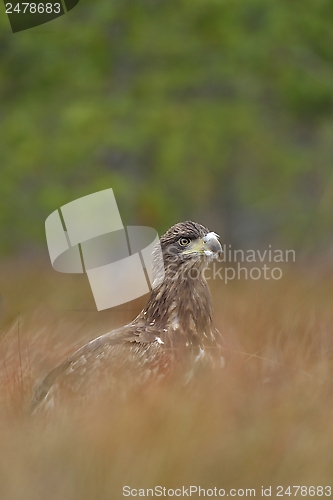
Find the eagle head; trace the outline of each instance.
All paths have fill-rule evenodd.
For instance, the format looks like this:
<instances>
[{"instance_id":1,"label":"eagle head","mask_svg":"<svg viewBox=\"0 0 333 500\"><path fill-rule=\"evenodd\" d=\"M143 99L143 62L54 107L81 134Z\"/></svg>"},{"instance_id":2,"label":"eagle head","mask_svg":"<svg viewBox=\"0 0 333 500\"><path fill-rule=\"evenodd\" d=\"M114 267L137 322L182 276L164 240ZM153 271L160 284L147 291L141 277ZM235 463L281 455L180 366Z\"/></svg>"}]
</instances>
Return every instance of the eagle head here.
<instances>
[{"instance_id":1,"label":"eagle head","mask_svg":"<svg viewBox=\"0 0 333 500\"><path fill-rule=\"evenodd\" d=\"M220 237L214 232L210 232L204 225L190 221L178 223L170 228L161 238L160 241L165 267L167 269L172 264L182 267L187 267L195 265L204 268L211 259L219 257L222 252L221 244L218 239Z\"/></svg>"}]
</instances>

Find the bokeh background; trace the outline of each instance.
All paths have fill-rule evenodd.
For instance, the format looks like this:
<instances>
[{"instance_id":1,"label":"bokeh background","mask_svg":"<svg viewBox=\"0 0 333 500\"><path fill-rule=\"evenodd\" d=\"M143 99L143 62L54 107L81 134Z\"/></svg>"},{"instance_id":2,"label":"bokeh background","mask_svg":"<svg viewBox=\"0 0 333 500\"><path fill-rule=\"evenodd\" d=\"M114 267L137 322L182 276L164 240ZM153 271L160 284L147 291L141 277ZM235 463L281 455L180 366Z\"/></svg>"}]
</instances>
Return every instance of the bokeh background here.
<instances>
[{"instance_id":1,"label":"bokeh background","mask_svg":"<svg viewBox=\"0 0 333 500\"><path fill-rule=\"evenodd\" d=\"M160 484L172 488L194 484L209 488L256 488L283 485L325 486L331 484L333 467L333 317L332 306L333 268L333 3L329 0L81 0L73 10L50 23L13 35L2 4L0 12L0 500L106 500L122 498L122 485L146 488ZM220 234L222 243L245 249L296 249L296 262L283 267L282 280L211 281L216 324L226 339L226 369L214 375L203 373L190 388L179 388L176 384L140 395L119 406L105 398L79 412L66 404L52 414L32 418L27 412L35 384L83 343L131 319L141 310L145 297L124 306L97 313L86 276L55 273L49 262L44 231L45 218L60 206L82 196L112 187L125 225L151 225L161 233L179 220L194 219Z\"/></svg>"},{"instance_id":2,"label":"bokeh background","mask_svg":"<svg viewBox=\"0 0 333 500\"><path fill-rule=\"evenodd\" d=\"M1 168L0 198L1 252L26 252L38 246L45 247L44 222L49 213L66 202L101 189L113 186L125 223L150 225L161 231L179 220L191 218L209 225L233 245L248 247L277 241L307 252L326 249L332 242L333 204L333 31L333 6L329 0L284 1L250 0L177 0L113 0L81 1L72 11L50 23L12 35L5 13L1 14L0 57L1 125L0 142Z\"/></svg>"}]
</instances>

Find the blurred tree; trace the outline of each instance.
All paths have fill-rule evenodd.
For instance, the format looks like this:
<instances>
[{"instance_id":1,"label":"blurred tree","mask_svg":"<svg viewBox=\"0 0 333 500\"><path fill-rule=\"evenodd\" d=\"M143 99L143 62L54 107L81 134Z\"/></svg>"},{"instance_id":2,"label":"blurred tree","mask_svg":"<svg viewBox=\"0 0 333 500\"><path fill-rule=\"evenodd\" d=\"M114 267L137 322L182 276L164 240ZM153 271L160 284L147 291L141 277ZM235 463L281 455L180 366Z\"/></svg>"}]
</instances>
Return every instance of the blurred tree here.
<instances>
[{"instance_id":1,"label":"blurred tree","mask_svg":"<svg viewBox=\"0 0 333 500\"><path fill-rule=\"evenodd\" d=\"M160 230L181 219L194 218L221 231L228 242L244 245L276 240L289 245L317 247L330 241L333 218L333 3L328 0L224 0L101 0L95 1L81 0L77 7L60 19L30 30L12 34L3 10L0 20L0 90L1 94L0 133L1 178L0 197L1 251L20 250L23 246L44 241L44 218L62 204L101 189L113 187L125 222L153 225Z\"/></svg>"}]
</instances>

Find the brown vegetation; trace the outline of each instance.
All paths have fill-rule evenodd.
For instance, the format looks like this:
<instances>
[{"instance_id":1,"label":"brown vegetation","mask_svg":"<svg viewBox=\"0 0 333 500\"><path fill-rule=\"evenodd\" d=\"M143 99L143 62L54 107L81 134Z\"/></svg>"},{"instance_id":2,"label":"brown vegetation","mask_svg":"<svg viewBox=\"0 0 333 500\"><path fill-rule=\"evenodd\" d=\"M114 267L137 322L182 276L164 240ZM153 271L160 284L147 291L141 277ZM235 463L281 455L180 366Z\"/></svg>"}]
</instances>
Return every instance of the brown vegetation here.
<instances>
[{"instance_id":1,"label":"brown vegetation","mask_svg":"<svg viewBox=\"0 0 333 500\"><path fill-rule=\"evenodd\" d=\"M100 313L95 312L89 289L82 276L64 276L39 267L26 269L15 264L17 279L8 281L4 267L0 284L7 301L4 305L1 342L0 437L0 498L4 500L77 500L107 500L123 498L122 487L145 488L161 485L167 488L195 485L207 488L256 488L256 496L261 496L261 486L328 485L332 479L333 463L333 396L332 335L333 313L331 302L332 276L319 268L285 269L282 281L233 282L227 285L212 281L216 323L226 337L227 367L218 374L199 373L193 385L184 389L173 382L142 394L135 394L125 402L115 404L103 396L87 407L75 408L69 403L52 414L31 417L26 411L34 384L61 360L84 342L133 317L143 301ZM7 262L7 274L14 270Z\"/></svg>"}]
</instances>

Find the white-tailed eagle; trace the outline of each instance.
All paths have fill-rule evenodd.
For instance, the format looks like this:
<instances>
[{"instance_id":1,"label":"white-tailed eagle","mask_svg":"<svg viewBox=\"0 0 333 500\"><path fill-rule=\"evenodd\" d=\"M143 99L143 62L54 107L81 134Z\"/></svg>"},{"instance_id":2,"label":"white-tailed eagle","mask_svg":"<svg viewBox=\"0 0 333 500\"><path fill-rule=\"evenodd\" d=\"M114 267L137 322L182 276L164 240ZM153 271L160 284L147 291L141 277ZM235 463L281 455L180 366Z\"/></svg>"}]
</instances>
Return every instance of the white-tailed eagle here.
<instances>
[{"instance_id":1,"label":"white-tailed eagle","mask_svg":"<svg viewBox=\"0 0 333 500\"><path fill-rule=\"evenodd\" d=\"M54 406L55 402L65 394L72 396L86 396L93 393L103 379L107 381L115 392L122 387L122 382L134 381L141 386L160 379L173 372L183 365L187 367L185 382L193 372L193 366L199 362L214 363L223 361L222 354L222 339L213 322L211 297L204 273L210 260L219 256L222 250L217 235L198 223L188 221L175 224L160 239L164 265L164 280L152 290L146 306L132 322L105 334L91 341L76 351L66 360L50 372L38 386L35 392L32 404L32 410Z\"/></svg>"}]
</instances>

